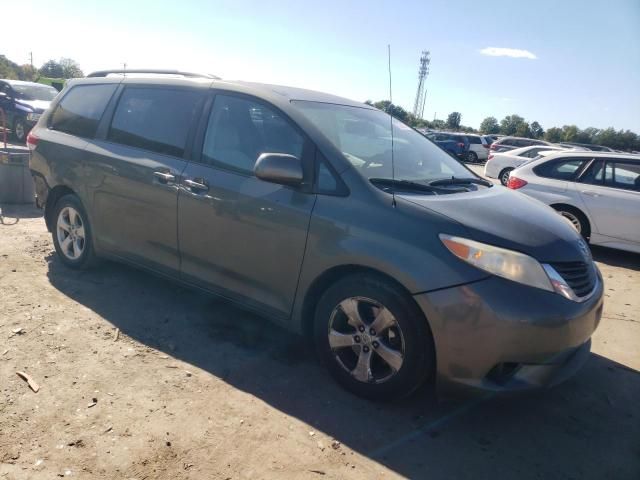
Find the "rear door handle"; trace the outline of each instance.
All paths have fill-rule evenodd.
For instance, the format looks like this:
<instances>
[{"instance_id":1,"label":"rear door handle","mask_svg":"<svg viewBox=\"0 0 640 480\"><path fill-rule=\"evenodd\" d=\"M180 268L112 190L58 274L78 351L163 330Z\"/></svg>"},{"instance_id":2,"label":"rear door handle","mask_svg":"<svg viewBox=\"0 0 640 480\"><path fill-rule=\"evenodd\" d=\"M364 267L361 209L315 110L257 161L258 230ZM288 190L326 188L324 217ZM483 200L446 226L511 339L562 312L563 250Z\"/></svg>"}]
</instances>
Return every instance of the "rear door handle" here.
<instances>
[{"instance_id":1,"label":"rear door handle","mask_svg":"<svg viewBox=\"0 0 640 480\"><path fill-rule=\"evenodd\" d=\"M159 171L155 171L156 172L153 172L154 176L159 179L161 183L166 183L173 182L176 180L176 176L170 173Z\"/></svg>"},{"instance_id":2,"label":"rear door handle","mask_svg":"<svg viewBox=\"0 0 640 480\"><path fill-rule=\"evenodd\" d=\"M189 179L185 179L183 183L192 190L195 191L201 191L205 192L209 190L209 187L204 179L195 179L193 180Z\"/></svg>"}]
</instances>

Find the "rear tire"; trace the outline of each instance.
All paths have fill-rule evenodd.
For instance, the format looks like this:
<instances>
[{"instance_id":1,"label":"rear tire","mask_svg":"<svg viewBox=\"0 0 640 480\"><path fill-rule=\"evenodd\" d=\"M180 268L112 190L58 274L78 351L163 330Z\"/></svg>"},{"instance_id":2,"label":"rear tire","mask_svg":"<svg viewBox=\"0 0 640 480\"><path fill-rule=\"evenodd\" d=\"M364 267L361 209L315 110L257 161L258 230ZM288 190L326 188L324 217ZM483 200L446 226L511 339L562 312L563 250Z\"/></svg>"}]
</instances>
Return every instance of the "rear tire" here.
<instances>
[{"instance_id":1,"label":"rear tire","mask_svg":"<svg viewBox=\"0 0 640 480\"><path fill-rule=\"evenodd\" d=\"M510 172L514 170L515 169L508 167L510 168L506 168L501 171L498 177L500 181L503 186L507 186L509 178Z\"/></svg>"},{"instance_id":2,"label":"rear tire","mask_svg":"<svg viewBox=\"0 0 640 480\"><path fill-rule=\"evenodd\" d=\"M590 225L586 216L578 209L567 205L553 205L552 207L562 216L568 219L580 234L588 241L590 236Z\"/></svg>"},{"instance_id":3,"label":"rear tire","mask_svg":"<svg viewBox=\"0 0 640 480\"><path fill-rule=\"evenodd\" d=\"M477 163L478 161L478 157L476 153L471 151L472 152L468 152L467 157L467 161L471 163Z\"/></svg>"},{"instance_id":4,"label":"rear tire","mask_svg":"<svg viewBox=\"0 0 640 480\"><path fill-rule=\"evenodd\" d=\"M55 249L61 261L70 268L84 270L92 267L98 262L94 249L91 227L85 210L79 198L73 194L68 194L63 196L57 201L53 211L52 224L52 236Z\"/></svg>"},{"instance_id":5,"label":"rear tire","mask_svg":"<svg viewBox=\"0 0 640 480\"><path fill-rule=\"evenodd\" d=\"M374 400L387 400L404 397L415 391L433 372L435 361L433 339L426 320L410 295L397 285L379 276L368 274L354 274L344 278L329 287L320 298L315 314L314 325L314 339L319 356L335 380L347 390L359 396Z\"/></svg>"}]
</instances>

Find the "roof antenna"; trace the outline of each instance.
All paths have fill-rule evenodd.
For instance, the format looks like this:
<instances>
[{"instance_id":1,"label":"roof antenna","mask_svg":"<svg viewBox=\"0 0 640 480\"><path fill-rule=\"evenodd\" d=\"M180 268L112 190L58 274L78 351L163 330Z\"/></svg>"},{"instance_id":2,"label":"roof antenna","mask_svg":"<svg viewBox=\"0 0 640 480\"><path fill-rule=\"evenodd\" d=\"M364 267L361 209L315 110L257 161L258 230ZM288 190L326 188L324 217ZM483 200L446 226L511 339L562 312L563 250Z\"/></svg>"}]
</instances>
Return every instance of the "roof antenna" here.
<instances>
[{"instance_id":1,"label":"roof antenna","mask_svg":"<svg viewBox=\"0 0 640 480\"><path fill-rule=\"evenodd\" d=\"M392 198L392 205L395 209L396 206L395 193L395 176L394 153L394 138L392 109L393 105L392 96L392 86L391 63L391 53L390 44L388 44L388 65L389 87L389 98L390 103L389 106L390 125L391 141L391 162L392 184L391 188Z\"/></svg>"}]
</instances>

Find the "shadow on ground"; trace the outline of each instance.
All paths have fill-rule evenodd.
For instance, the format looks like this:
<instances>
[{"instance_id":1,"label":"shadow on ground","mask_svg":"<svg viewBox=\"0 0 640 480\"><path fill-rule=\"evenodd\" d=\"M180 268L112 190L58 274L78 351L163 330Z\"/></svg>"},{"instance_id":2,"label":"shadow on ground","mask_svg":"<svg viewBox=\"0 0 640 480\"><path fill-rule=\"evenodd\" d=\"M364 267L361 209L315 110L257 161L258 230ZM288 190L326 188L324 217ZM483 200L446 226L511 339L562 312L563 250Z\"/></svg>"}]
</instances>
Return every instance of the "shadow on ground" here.
<instances>
[{"instance_id":1,"label":"shadow on ground","mask_svg":"<svg viewBox=\"0 0 640 480\"><path fill-rule=\"evenodd\" d=\"M5 226L9 226L17 223L24 218L37 218L43 216L43 211L32 205L14 204L0 203L0 227Z\"/></svg>"},{"instance_id":2,"label":"shadow on ground","mask_svg":"<svg viewBox=\"0 0 640 480\"><path fill-rule=\"evenodd\" d=\"M109 263L91 272L70 271L52 255L49 260L49 279L57 289L99 314L133 339L209 372L234 387L250 393L283 413L293 416L330 435L352 449L381 463L401 475L412 478L640 478L640 414L637 401L640 396L640 373L597 355L592 355L584 369L573 379L555 389L513 398L488 398L453 404L438 404L429 388L425 388L409 399L391 404L374 404L349 395L336 386L316 361L310 344L259 317L220 301L125 266Z\"/></svg>"},{"instance_id":3,"label":"shadow on ground","mask_svg":"<svg viewBox=\"0 0 640 480\"><path fill-rule=\"evenodd\" d=\"M591 249L594 260L611 266L622 267L636 271L640 271L640 254L636 253L596 246L591 246Z\"/></svg>"}]
</instances>

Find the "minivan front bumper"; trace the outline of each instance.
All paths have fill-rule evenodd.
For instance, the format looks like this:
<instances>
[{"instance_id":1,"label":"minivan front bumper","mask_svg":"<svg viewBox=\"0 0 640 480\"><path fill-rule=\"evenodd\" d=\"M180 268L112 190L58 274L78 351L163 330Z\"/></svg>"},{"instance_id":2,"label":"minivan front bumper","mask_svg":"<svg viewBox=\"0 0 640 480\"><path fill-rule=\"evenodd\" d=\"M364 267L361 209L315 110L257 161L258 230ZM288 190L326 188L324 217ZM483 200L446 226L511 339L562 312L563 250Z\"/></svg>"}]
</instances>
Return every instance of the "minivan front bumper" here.
<instances>
[{"instance_id":1,"label":"minivan front bumper","mask_svg":"<svg viewBox=\"0 0 640 480\"><path fill-rule=\"evenodd\" d=\"M603 283L598 271L599 280L592 295L585 302L574 302L554 293L523 285L494 276L474 283L415 295L415 299L424 312L432 331L436 350L437 389L444 396L466 393L518 391L558 384L575 373L589 357L591 336L599 324L603 307Z\"/></svg>"}]
</instances>

